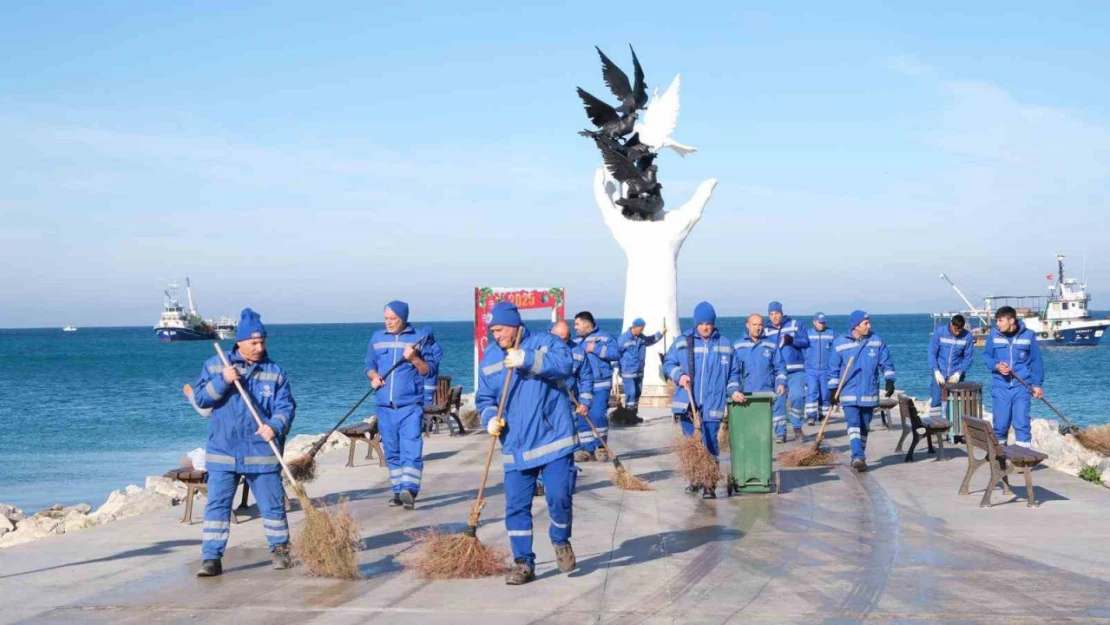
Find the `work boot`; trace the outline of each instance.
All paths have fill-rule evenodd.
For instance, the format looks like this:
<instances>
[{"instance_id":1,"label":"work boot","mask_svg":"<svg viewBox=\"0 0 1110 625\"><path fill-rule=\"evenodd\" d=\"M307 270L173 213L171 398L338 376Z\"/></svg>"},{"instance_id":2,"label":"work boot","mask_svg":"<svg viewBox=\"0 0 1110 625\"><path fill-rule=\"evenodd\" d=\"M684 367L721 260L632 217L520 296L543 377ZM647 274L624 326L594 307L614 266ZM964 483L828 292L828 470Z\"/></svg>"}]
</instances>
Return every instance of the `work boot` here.
<instances>
[{"instance_id":1,"label":"work boot","mask_svg":"<svg viewBox=\"0 0 1110 625\"><path fill-rule=\"evenodd\" d=\"M811 426L815 426L816 424L816 418L812 418L808 420L808 424Z\"/></svg>"},{"instance_id":2,"label":"work boot","mask_svg":"<svg viewBox=\"0 0 1110 625\"><path fill-rule=\"evenodd\" d=\"M780 444L785 444L786 442L786 434L782 434L776 438L776 442Z\"/></svg>"},{"instance_id":3,"label":"work boot","mask_svg":"<svg viewBox=\"0 0 1110 625\"><path fill-rule=\"evenodd\" d=\"M395 493L392 498L388 502L388 507L399 507L403 505L403 503L398 493Z\"/></svg>"},{"instance_id":4,"label":"work boot","mask_svg":"<svg viewBox=\"0 0 1110 625\"><path fill-rule=\"evenodd\" d=\"M541 483L538 480L534 492L534 497L545 497L545 487L542 481Z\"/></svg>"},{"instance_id":5,"label":"work boot","mask_svg":"<svg viewBox=\"0 0 1110 625\"><path fill-rule=\"evenodd\" d=\"M523 560L516 560L510 569L506 576L506 585L522 585L533 581L535 578L534 568L528 564Z\"/></svg>"},{"instance_id":6,"label":"work boot","mask_svg":"<svg viewBox=\"0 0 1110 625\"><path fill-rule=\"evenodd\" d=\"M712 499L717 499L715 488L703 487L702 490L702 498L707 500Z\"/></svg>"},{"instance_id":7,"label":"work boot","mask_svg":"<svg viewBox=\"0 0 1110 625\"><path fill-rule=\"evenodd\" d=\"M695 485L691 484L684 488L684 493L691 495L697 494L699 490Z\"/></svg>"},{"instance_id":8,"label":"work boot","mask_svg":"<svg viewBox=\"0 0 1110 625\"><path fill-rule=\"evenodd\" d=\"M593 460L593 455L589 452L584 450L580 450L574 453L574 460L577 462L588 462Z\"/></svg>"},{"instance_id":9,"label":"work boot","mask_svg":"<svg viewBox=\"0 0 1110 625\"><path fill-rule=\"evenodd\" d=\"M853 468L858 472L862 473L868 471L867 466L865 460L861 459L854 459L851 464Z\"/></svg>"},{"instance_id":10,"label":"work boot","mask_svg":"<svg viewBox=\"0 0 1110 625\"><path fill-rule=\"evenodd\" d=\"M576 569L576 557L569 542L563 545L555 545L555 550L557 565L560 571L566 573Z\"/></svg>"},{"instance_id":11,"label":"work boot","mask_svg":"<svg viewBox=\"0 0 1110 625\"><path fill-rule=\"evenodd\" d=\"M599 462L606 462L610 460L608 453L604 448L598 448L595 453L595 459Z\"/></svg>"},{"instance_id":12,"label":"work boot","mask_svg":"<svg viewBox=\"0 0 1110 625\"><path fill-rule=\"evenodd\" d=\"M282 543L274 546L272 552L272 569L277 570L286 570L293 566L289 543Z\"/></svg>"},{"instance_id":13,"label":"work boot","mask_svg":"<svg viewBox=\"0 0 1110 625\"><path fill-rule=\"evenodd\" d=\"M644 419L638 415L638 408L634 409L633 410L633 419L637 424L645 422L644 421Z\"/></svg>"},{"instance_id":14,"label":"work boot","mask_svg":"<svg viewBox=\"0 0 1110 625\"><path fill-rule=\"evenodd\" d=\"M800 426L794 430L794 440L800 442L805 442L805 435L803 430Z\"/></svg>"},{"instance_id":15,"label":"work boot","mask_svg":"<svg viewBox=\"0 0 1110 625\"><path fill-rule=\"evenodd\" d=\"M200 568L196 574L197 577L214 577L222 574L222 565L220 559L207 559L203 560Z\"/></svg>"},{"instance_id":16,"label":"work boot","mask_svg":"<svg viewBox=\"0 0 1110 625\"><path fill-rule=\"evenodd\" d=\"M399 495L400 500L405 510L413 510L416 497L415 492L405 489Z\"/></svg>"}]
</instances>

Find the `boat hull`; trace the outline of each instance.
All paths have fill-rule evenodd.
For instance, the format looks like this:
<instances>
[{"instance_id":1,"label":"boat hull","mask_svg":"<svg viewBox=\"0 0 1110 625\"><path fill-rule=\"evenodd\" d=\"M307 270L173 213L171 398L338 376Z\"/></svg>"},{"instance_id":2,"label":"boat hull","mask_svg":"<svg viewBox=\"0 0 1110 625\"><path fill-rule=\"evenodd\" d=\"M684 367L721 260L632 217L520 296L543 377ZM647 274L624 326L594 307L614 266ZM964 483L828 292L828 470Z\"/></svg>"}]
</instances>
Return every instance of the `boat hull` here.
<instances>
[{"instance_id":1,"label":"boat hull","mask_svg":"<svg viewBox=\"0 0 1110 625\"><path fill-rule=\"evenodd\" d=\"M213 332L200 331L189 328L156 328L155 330L157 339L162 342L172 342L202 340L210 340L216 338Z\"/></svg>"},{"instance_id":2,"label":"boat hull","mask_svg":"<svg viewBox=\"0 0 1110 625\"><path fill-rule=\"evenodd\" d=\"M1082 346L1097 346L1107 326L1105 325L1093 325L1088 327L1060 329L1053 338L1040 340L1039 343L1047 345Z\"/></svg>"}]
</instances>

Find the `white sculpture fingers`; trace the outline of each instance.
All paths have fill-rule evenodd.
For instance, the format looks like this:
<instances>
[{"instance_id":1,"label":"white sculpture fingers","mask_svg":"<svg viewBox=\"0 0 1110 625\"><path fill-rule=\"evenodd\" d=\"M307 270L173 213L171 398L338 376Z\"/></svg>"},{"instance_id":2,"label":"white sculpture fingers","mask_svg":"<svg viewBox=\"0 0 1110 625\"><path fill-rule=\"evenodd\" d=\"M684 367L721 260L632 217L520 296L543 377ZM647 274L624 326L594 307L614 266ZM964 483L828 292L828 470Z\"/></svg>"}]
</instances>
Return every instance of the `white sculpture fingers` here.
<instances>
[{"instance_id":1,"label":"white sculpture fingers","mask_svg":"<svg viewBox=\"0 0 1110 625\"><path fill-rule=\"evenodd\" d=\"M668 217L673 213L676 218L675 223L684 238L696 223L700 220L705 206L708 202L718 182L717 179L707 179L700 184L690 198L678 210L669 212Z\"/></svg>"}]
</instances>

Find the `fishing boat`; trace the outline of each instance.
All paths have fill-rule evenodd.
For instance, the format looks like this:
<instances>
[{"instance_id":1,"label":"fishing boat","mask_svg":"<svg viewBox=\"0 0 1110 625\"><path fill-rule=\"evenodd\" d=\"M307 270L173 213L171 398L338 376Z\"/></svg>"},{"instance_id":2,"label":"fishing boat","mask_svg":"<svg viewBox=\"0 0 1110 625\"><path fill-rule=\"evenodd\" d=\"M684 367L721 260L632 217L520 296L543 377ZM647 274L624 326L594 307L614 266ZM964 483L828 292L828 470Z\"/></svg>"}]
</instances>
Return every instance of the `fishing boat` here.
<instances>
[{"instance_id":1,"label":"fishing boat","mask_svg":"<svg viewBox=\"0 0 1110 625\"><path fill-rule=\"evenodd\" d=\"M215 330L217 337L221 340L233 340L235 337L237 329L237 321L230 317L226 316L221 316L219 320L215 324Z\"/></svg>"},{"instance_id":2,"label":"fishing boat","mask_svg":"<svg viewBox=\"0 0 1110 625\"><path fill-rule=\"evenodd\" d=\"M192 295L190 280L186 277L186 286L189 311L186 313L178 299L179 285L171 284L165 292L164 309L157 324L154 328L158 340L164 342L171 342L195 340L210 340L215 338L215 328L198 314Z\"/></svg>"},{"instance_id":3,"label":"fishing boat","mask_svg":"<svg viewBox=\"0 0 1110 625\"><path fill-rule=\"evenodd\" d=\"M976 308L944 273L940 277L949 283L970 309L963 311L952 311L945 313L932 313L935 325L959 312L970 320L977 346L982 346L989 331L991 312L1003 306L1012 306L1027 328L1035 333L1040 345L1087 346L1097 346L1110 323L1110 319L1099 319L1092 316L1090 309L1090 297L1086 282L1064 276L1064 255L1057 255L1057 273L1047 275L1049 295L1019 296L995 295L985 297L981 308Z\"/></svg>"},{"instance_id":4,"label":"fishing boat","mask_svg":"<svg viewBox=\"0 0 1110 625\"><path fill-rule=\"evenodd\" d=\"M64 332L75 332L77 331L77 327L71 324L64 326L63 331Z\"/></svg>"}]
</instances>

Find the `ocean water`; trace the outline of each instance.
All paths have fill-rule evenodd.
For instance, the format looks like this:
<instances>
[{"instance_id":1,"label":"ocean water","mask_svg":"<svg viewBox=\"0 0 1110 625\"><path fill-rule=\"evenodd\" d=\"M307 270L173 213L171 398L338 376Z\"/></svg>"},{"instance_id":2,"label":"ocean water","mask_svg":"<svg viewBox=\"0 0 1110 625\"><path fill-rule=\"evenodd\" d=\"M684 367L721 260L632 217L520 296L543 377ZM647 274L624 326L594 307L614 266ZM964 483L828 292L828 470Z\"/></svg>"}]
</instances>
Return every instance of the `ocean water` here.
<instances>
[{"instance_id":1,"label":"ocean water","mask_svg":"<svg viewBox=\"0 0 1110 625\"><path fill-rule=\"evenodd\" d=\"M210 341L158 344L150 328L83 328L72 334L56 329L0 330L0 500L33 511L55 503L99 505L112 490L174 468L188 451L206 444L206 421L193 411L181 394L182 385L195 382L204 361L215 353ZM325 432L367 389L363 363L367 340L380 324L269 325L269 354L287 370L298 406L292 434ZM1110 386L1104 372L1110 371L1110 347L1044 348L1047 397L1080 425L1110 422L1104 408L1110 404ZM925 315L875 315L872 327L889 342L898 375L898 386L919 397L927 395L930 377L925 353L933 322ZM450 375L470 393L473 389L472 322L431 323L445 354L440 374ZM742 318L721 318L718 324L723 334L735 340L744 334ZM987 383L986 369L978 354L969 379ZM616 334L620 331L620 320L601 320L598 325ZM1034 402L1034 416L1054 417L1043 404ZM373 412L370 400L351 419L362 419ZM847 318L830 316L831 327L842 330ZM534 330L542 323L529 321Z\"/></svg>"}]
</instances>

